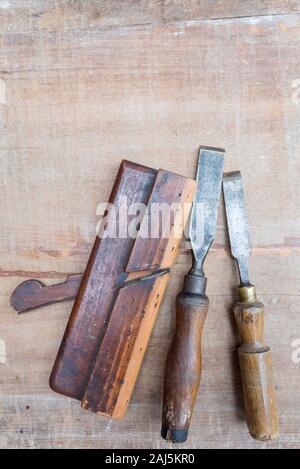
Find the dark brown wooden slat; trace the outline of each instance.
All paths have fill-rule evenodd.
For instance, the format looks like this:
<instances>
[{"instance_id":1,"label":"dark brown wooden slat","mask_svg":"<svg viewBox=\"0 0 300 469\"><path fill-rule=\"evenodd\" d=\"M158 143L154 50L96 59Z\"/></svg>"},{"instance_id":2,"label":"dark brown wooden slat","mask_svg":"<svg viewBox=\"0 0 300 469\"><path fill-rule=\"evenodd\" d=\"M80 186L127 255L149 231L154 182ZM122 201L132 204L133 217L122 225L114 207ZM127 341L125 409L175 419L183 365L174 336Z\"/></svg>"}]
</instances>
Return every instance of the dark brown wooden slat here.
<instances>
[{"instance_id":1,"label":"dark brown wooden slat","mask_svg":"<svg viewBox=\"0 0 300 469\"><path fill-rule=\"evenodd\" d=\"M114 418L122 418L126 411L166 286L169 275L145 280L139 284L122 285L120 281L138 270L144 278L149 270L154 273L165 267L170 268L176 257L196 188L195 181L166 171L152 172L134 165L135 172L123 174L121 170L111 197L117 207L121 202L120 197L128 194L129 203L136 202L147 204L147 213L151 213L152 203L166 204L167 208L175 206L174 222L169 233L162 229L158 230L159 238L153 238L150 231L145 239L140 237L135 242L131 237L111 239L105 238L96 240L53 371L50 381L51 388L55 391L82 401L82 406L90 411L107 415ZM133 251L137 268L131 269L129 259ZM135 173L145 173L140 187ZM152 219L144 215L145 223L151 225ZM155 177L154 186L148 176ZM189 210L185 208L184 203L188 204ZM125 170L129 163L125 162Z\"/></svg>"},{"instance_id":2,"label":"dark brown wooden slat","mask_svg":"<svg viewBox=\"0 0 300 469\"><path fill-rule=\"evenodd\" d=\"M97 356L98 347L104 335L110 312L111 305L116 297L118 292L114 288L120 276L125 270L134 240L128 237L114 239L110 238L96 239L83 279L53 370L50 381L50 385L54 391L82 400L86 384L89 380L92 367ZM146 203L157 173L153 170L124 161L122 164L110 198L110 203L118 204L122 196L126 196L129 204L139 202Z\"/></svg>"},{"instance_id":3,"label":"dark brown wooden slat","mask_svg":"<svg viewBox=\"0 0 300 469\"><path fill-rule=\"evenodd\" d=\"M122 407L126 408L134 386L135 378L125 383L127 371L132 358L135 344L144 317L157 281L151 280L141 284L124 288L119 291L95 362L83 401L83 407L93 412L111 416L122 415ZM143 218L140 231L133 247L131 256L126 269L127 273L139 271L155 271L162 268L171 267L176 257L184 226L183 214L180 210L171 216L169 225L164 226L162 219L152 212L155 203L157 208L164 205L169 211L170 207L183 209L184 202L191 203L192 199L190 185L196 183L174 173L161 170L158 174L150 196L146 213ZM149 315L153 317L153 321L148 321L149 326L146 335L146 343L150 336L156 315L164 292L162 288L150 309ZM136 368L139 369L145 350L145 343L140 352L136 351ZM116 406L123 386L127 389L127 398ZM179 238L173 240L173 231L177 227L178 216L180 225ZM157 237L153 238L150 230L153 223L157 225ZM169 228L172 232L167 232L165 228ZM148 229L143 231L144 226Z\"/></svg>"},{"instance_id":4,"label":"dark brown wooden slat","mask_svg":"<svg viewBox=\"0 0 300 469\"><path fill-rule=\"evenodd\" d=\"M108 415L113 415L115 406L122 386L124 382L128 364L130 359L144 313L144 309L148 301L149 295L156 280L152 280L136 286L121 289L115 304L105 336L101 344L100 350L83 400L83 407L88 410L98 413L102 413Z\"/></svg>"},{"instance_id":5,"label":"dark brown wooden slat","mask_svg":"<svg viewBox=\"0 0 300 469\"><path fill-rule=\"evenodd\" d=\"M184 197L188 198L190 194L184 193L186 179L174 173L159 171L155 186L158 190L153 192L149 200L149 206L155 209L147 211L141 225L141 228L133 248L126 270L128 272L151 270L170 267L173 263L177 255L176 246L176 240L174 240L174 245L170 247L171 251L169 256L166 256L166 250L170 242L170 236L169 229L172 230L177 226L177 222L182 228L182 212L176 212L177 209L181 210ZM149 233L153 237L150 244L148 239L145 237L145 233ZM164 208L168 210L165 213ZM153 227L153 233L150 232Z\"/></svg>"}]
</instances>

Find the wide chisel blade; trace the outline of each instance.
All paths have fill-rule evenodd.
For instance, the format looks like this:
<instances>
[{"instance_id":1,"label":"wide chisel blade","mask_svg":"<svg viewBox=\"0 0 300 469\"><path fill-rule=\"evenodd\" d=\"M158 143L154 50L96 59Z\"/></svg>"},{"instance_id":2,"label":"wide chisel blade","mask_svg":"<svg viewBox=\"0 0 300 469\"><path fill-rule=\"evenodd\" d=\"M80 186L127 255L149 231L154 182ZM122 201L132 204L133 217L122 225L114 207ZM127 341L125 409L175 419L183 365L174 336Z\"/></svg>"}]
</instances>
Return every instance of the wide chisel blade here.
<instances>
[{"instance_id":1,"label":"wide chisel blade","mask_svg":"<svg viewBox=\"0 0 300 469\"><path fill-rule=\"evenodd\" d=\"M194 263L193 274L204 276L203 265L209 249L215 238L223 174L225 150L206 148L201 148L199 158L197 176L197 191L192 211L190 227L190 236L194 257Z\"/></svg>"},{"instance_id":2,"label":"wide chisel blade","mask_svg":"<svg viewBox=\"0 0 300 469\"><path fill-rule=\"evenodd\" d=\"M246 286L250 285L248 262L251 251L248 218L245 204L245 200L242 177L240 172L232 172L224 175L223 186L225 205L232 256L236 259L238 266L240 275L241 285Z\"/></svg>"}]
</instances>

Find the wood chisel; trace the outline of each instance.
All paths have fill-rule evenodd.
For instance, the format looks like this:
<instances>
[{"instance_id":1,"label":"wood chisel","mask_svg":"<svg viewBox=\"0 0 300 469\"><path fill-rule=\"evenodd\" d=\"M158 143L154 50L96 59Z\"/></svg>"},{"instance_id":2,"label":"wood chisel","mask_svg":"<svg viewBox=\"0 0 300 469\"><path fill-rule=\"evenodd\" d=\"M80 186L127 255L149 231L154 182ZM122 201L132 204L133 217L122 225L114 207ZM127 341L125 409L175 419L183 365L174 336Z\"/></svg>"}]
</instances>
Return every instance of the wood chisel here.
<instances>
[{"instance_id":1,"label":"wood chisel","mask_svg":"<svg viewBox=\"0 0 300 469\"><path fill-rule=\"evenodd\" d=\"M190 233L193 255L193 263L191 271L185 278L183 291L176 298L177 322L175 336L168 355L165 374L162 431L162 437L175 443L180 443L186 441L198 390L200 384L202 364L201 347L201 336L209 305L209 301L206 292L207 280L204 273L203 266L210 247L215 239L218 212L222 182L224 162L224 150L208 148L201 148L199 159L197 177L197 189L191 216Z\"/></svg>"},{"instance_id":2,"label":"wood chisel","mask_svg":"<svg viewBox=\"0 0 300 469\"><path fill-rule=\"evenodd\" d=\"M271 352L264 342L264 305L257 299L255 287L251 284L249 276L248 261L251 252L248 220L246 210L242 178L240 172L235 172L224 175L223 187L228 227L232 254L237 262L240 278L240 285L237 289L239 300L234 306L234 313L242 339L242 344L238 351L243 387L247 422L251 436L256 440L263 441L276 439L279 432L279 425L272 374Z\"/></svg>"}]
</instances>

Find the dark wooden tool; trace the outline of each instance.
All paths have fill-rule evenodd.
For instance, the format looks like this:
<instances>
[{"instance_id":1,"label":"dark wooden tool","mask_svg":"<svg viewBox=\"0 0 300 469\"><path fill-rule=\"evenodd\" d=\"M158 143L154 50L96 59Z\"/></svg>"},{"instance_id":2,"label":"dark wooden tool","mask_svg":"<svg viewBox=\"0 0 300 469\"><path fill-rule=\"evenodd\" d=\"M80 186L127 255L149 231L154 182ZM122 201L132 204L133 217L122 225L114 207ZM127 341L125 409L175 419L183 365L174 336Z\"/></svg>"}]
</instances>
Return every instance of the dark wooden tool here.
<instances>
[{"instance_id":1,"label":"dark wooden tool","mask_svg":"<svg viewBox=\"0 0 300 469\"><path fill-rule=\"evenodd\" d=\"M53 304L71 300L75 298L78 292L80 284L82 280L82 274L70 275L65 282L49 286L37 280L28 280L18 285L12 294L10 299L11 305L19 314L22 314L41 307L48 306Z\"/></svg>"},{"instance_id":2,"label":"dark wooden tool","mask_svg":"<svg viewBox=\"0 0 300 469\"><path fill-rule=\"evenodd\" d=\"M237 260L240 276L240 285L238 289L239 300L234 307L234 313L242 339L242 344L238 351L243 385L247 423L252 437L257 440L262 441L273 440L277 438L279 433L279 426L272 372L272 362L270 348L265 345L264 338L264 305L257 299L255 287L250 282L248 266L248 259L251 253L248 220L245 206L244 193L241 175L238 171L225 175L223 184L225 203L232 255Z\"/></svg>"},{"instance_id":3,"label":"dark wooden tool","mask_svg":"<svg viewBox=\"0 0 300 469\"><path fill-rule=\"evenodd\" d=\"M170 269L177 255L185 223L189 214L188 210L176 211L173 216L171 233L167 234L161 231L157 237L144 237L150 225L153 204L177 204L181 208L184 203L191 204L195 193L195 181L177 175L166 171L157 171L124 161L121 166L110 200L116 207L120 207L121 199L126 197L128 204L145 203L148 208L143 218L137 238L127 237L97 237L91 254L51 376L50 385L53 390L64 395L80 400L84 409L115 418L123 418L125 414L168 280ZM113 211L107 216L106 225L110 224ZM135 215L128 222L128 226L134 221Z\"/></svg>"},{"instance_id":4,"label":"dark wooden tool","mask_svg":"<svg viewBox=\"0 0 300 469\"><path fill-rule=\"evenodd\" d=\"M204 324L208 310L209 300L205 293L207 280L204 273L203 266L209 249L215 237L224 163L224 150L202 148L200 151L197 180L198 185L191 218L190 232L193 254L193 267L185 279L183 292L178 295L176 300L177 322L174 340L171 346L166 364L162 424L162 437L171 440L175 443L180 443L186 441L194 407L200 383L202 367L201 338Z\"/></svg>"}]
</instances>

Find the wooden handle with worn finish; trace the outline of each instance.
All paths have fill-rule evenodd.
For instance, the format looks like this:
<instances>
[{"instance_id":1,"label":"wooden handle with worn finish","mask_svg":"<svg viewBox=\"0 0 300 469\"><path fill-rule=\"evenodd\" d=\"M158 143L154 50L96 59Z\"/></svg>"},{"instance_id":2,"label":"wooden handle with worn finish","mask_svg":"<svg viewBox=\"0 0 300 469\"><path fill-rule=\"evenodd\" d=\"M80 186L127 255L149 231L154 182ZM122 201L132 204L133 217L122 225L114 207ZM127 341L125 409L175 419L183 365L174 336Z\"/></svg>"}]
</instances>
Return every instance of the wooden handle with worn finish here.
<instances>
[{"instance_id":1,"label":"wooden handle with worn finish","mask_svg":"<svg viewBox=\"0 0 300 469\"><path fill-rule=\"evenodd\" d=\"M177 322L175 336L169 352L166 364L164 388L163 416L162 421L162 437L175 443L182 443L186 441L194 407L200 383L202 367L202 357L201 346L203 326L208 312L209 301L203 290L203 294L189 292L185 290L176 298Z\"/></svg>"},{"instance_id":2,"label":"wooden handle with worn finish","mask_svg":"<svg viewBox=\"0 0 300 469\"><path fill-rule=\"evenodd\" d=\"M238 351L244 395L247 422L250 433L253 438L260 441L265 441L277 439L279 432L279 425L272 372L272 361L270 348L264 345L264 306L261 302L257 300L254 287L246 287L238 289L242 301L235 304L234 311L238 327L242 337L242 344Z\"/></svg>"}]
</instances>

